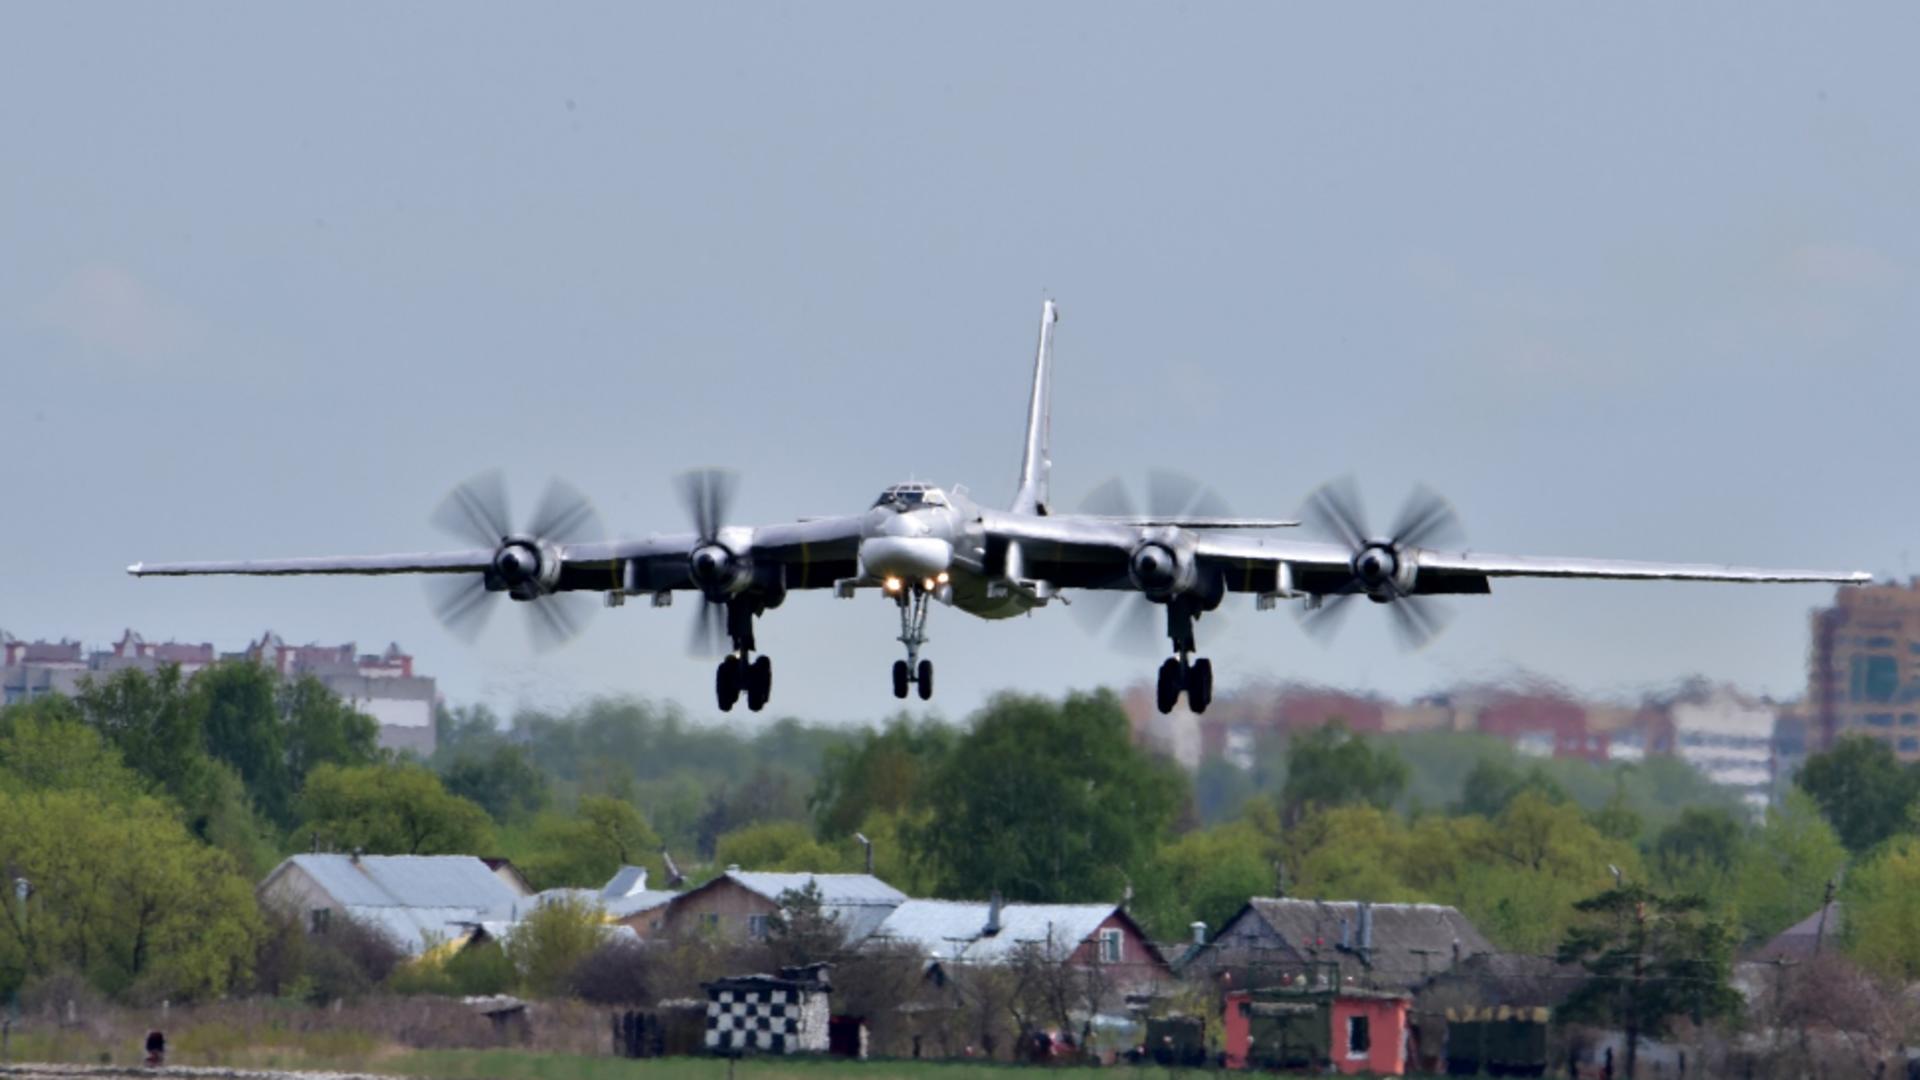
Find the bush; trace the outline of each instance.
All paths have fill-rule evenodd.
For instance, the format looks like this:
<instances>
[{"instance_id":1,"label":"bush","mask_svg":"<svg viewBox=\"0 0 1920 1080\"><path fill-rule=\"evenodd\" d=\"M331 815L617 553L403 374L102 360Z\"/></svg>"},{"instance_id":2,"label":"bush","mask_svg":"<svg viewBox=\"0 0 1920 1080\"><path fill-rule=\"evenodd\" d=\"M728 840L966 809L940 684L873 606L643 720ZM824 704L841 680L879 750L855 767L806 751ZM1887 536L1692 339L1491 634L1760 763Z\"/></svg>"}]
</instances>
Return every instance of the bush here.
<instances>
[{"instance_id":1,"label":"bush","mask_svg":"<svg viewBox=\"0 0 1920 1080\"><path fill-rule=\"evenodd\" d=\"M623 939L607 942L589 954L576 965L569 980L572 994L589 1003L600 1005L644 1005L658 998L658 994L649 994L648 949L637 940Z\"/></svg>"},{"instance_id":2,"label":"bush","mask_svg":"<svg viewBox=\"0 0 1920 1080\"><path fill-rule=\"evenodd\" d=\"M565 897L542 904L518 923L503 941L505 953L518 975L520 984L529 994L548 997L566 994L569 977L575 968L604 942L608 932L601 909L597 903Z\"/></svg>"}]
</instances>

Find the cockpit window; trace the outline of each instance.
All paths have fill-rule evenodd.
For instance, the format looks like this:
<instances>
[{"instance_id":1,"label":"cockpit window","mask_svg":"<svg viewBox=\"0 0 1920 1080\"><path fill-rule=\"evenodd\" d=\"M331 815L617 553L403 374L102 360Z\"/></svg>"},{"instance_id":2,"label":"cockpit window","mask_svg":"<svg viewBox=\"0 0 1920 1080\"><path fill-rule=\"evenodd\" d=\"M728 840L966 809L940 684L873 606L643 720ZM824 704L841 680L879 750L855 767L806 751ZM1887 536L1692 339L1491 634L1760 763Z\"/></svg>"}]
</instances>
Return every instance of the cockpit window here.
<instances>
[{"instance_id":1,"label":"cockpit window","mask_svg":"<svg viewBox=\"0 0 1920 1080\"><path fill-rule=\"evenodd\" d=\"M899 512L909 512L924 506L948 506L948 500L942 491L929 485L917 483L893 485L882 492L874 504L875 507L890 507Z\"/></svg>"}]
</instances>

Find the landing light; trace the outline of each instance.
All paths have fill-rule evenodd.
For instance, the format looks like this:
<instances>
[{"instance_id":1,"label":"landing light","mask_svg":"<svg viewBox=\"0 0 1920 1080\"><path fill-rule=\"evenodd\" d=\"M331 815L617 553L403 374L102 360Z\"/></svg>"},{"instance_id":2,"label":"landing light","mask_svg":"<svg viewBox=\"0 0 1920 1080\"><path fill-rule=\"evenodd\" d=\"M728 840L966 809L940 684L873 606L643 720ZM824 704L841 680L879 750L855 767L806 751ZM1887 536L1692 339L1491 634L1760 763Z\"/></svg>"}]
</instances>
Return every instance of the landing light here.
<instances>
[{"instance_id":1,"label":"landing light","mask_svg":"<svg viewBox=\"0 0 1920 1080\"><path fill-rule=\"evenodd\" d=\"M890 593L895 593L899 592L902 586L902 580L896 577L887 577L884 582L884 590Z\"/></svg>"},{"instance_id":2,"label":"landing light","mask_svg":"<svg viewBox=\"0 0 1920 1080\"><path fill-rule=\"evenodd\" d=\"M948 573L943 571L938 574L935 580L940 584L944 585L948 583L950 579Z\"/></svg>"},{"instance_id":3,"label":"landing light","mask_svg":"<svg viewBox=\"0 0 1920 1080\"><path fill-rule=\"evenodd\" d=\"M924 592L931 592L936 588L936 581L932 578L923 579L922 586Z\"/></svg>"}]
</instances>

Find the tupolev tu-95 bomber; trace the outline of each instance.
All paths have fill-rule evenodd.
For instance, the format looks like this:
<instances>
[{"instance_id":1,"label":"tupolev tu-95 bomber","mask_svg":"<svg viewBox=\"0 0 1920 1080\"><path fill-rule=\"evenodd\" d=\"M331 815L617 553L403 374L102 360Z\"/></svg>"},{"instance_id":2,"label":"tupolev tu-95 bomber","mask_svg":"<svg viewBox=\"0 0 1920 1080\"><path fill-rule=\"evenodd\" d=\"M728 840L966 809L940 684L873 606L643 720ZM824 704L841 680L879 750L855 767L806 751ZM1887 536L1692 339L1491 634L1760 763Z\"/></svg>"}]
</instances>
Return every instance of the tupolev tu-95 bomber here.
<instances>
[{"instance_id":1,"label":"tupolev tu-95 bomber","mask_svg":"<svg viewBox=\"0 0 1920 1080\"><path fill-rule=\"evenodd\" d=\"M1298 540L1279 533L1301 521L1233 517L1205 488L1156 476L1143 508L1115 481L1100 487L1077 512L1065 512L1050 501L1051 374L1057 307L1050 299L1043 306L1017 489L1007 509L982 507L962 489L912 482L890 486L862 513L751 527L728 523L732 475L704 469L681 478L692 530L633 539L603 540L593 508L574 489L555 480L526 525L514 529L500 473L486 473L455 488L431 518L470 547L427 553L209 562L135 563L133 576L428 574L436 613L456 634L476 635L499 595L526 604L536 644L552 644L574 635L598 593L611 608L641 595L664 607L680 592L697 594L696 640L723 654L716 673L717 706L729 712L744 694L750 710L764 709L771 693L772 665L755 640L755 621L797 590L831 589L842 598L875 591L897 607L904 657L891 666L893 694L931 698L934 666L921 656L930 608L935 602L983 619L1004 619L1061 601L1103 631L1129 624L1157 639L1162 621L1171 654L1158 668L1157 707L1170 712L1183 696L1193 712L1205 711L1213 694L1213 665L1198 653L1195 625L1236 593L1250 594L1261 611L1290 600L1313 633L1329 633L1358 596L1386 607L1403 642L1417 647L1441 627L1435 596L1487 594L1498 577L1856 584L1871 580L1866 573L1488 554L1459 548L1457 518L1445 501L1418 490L1386 534L1369 530L1350 484L1330 484L1309 495L1302 518L1322 536Z\"/></svg>"}]
</instances>

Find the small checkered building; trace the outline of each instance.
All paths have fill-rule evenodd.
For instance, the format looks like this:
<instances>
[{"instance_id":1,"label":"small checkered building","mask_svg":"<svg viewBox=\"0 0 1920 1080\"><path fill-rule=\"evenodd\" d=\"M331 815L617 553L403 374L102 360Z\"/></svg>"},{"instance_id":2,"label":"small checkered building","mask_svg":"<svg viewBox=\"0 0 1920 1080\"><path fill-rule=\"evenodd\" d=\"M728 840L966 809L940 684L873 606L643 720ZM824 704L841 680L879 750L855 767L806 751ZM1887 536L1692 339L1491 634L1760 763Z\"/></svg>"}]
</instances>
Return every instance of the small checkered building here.
<instances>
[{"instance_id":1,"label":"small checkered building","mask_svg":"<svg viewBox=\"0 0 1920 1080\"><path fill-rule=\"evenodd\" d=\"M780 977L757 975L725 979L703 985L707 995L705 1046L709 1052L721 1054L765 1053L770 1054L825 1053L829 1048L829 986L819 964L810 968L783 970Z\"/></svg>"}]
</instances>

